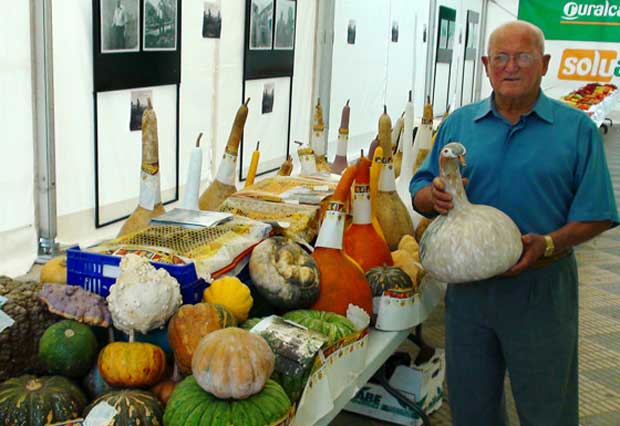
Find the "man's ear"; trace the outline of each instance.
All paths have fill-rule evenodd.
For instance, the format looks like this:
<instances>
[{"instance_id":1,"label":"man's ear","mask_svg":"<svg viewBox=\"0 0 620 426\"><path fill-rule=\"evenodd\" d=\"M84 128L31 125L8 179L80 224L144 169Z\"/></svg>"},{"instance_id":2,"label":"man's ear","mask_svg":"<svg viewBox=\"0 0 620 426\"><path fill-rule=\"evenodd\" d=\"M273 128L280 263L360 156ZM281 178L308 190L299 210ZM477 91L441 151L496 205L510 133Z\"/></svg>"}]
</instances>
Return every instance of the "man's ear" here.
<instances>
[{"instance_id":1,"label":"man's ear","mask_svg":"<svg viewBox=\"0 0 620 426\"><path fill-rule=\"evenodd\" d=\"M489 64L488 56L483 56L482 55L481 60L484 66L485 72L487 76L489 75L488 68L488 62Z\"/></svg>"},{"instance_id":2,"label":"man's ear","mask_svg":"<svg viewBox=\"0 0 620 426\"><path fill-rule=\"evenodd\" d=\"M543 70L542 74L543 76L547 73L550 60L551 56L550 54L546 54L542 56Z\"/></svg>"}]
</instances>

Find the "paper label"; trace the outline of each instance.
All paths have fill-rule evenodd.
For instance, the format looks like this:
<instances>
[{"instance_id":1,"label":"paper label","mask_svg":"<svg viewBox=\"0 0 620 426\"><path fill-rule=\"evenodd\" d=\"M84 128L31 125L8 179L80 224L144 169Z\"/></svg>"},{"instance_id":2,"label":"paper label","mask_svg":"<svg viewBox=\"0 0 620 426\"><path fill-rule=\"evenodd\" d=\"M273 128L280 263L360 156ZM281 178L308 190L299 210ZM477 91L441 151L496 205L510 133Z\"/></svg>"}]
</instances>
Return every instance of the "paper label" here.
<instances>
[{"instance_id":1,"label":"paper label","mask_svg":"<svg viewBox=\"0 0 620 426\"><path fill-rule=\"evenodd\" d=\"M354 188L353 203L352 201L353 221L354 224L371 224L371 212L370 189L369 185L360 185L356 184Z\"/></svg>"},{"instance_id":2,"label":"paper label","mask_svg":"<svg viewBox=\"0 0 620 426\"><path fill-rule=\"evenodd\" d=\"M322 156L326 154L326 145L325 130L314 130L313 133L311 146L313 150L315 155L318 157Z\"/></svg>"},{"instance_id":3,"label":"paper label","mask_svg":"<svg viewBox=\"0 0 620 426\"><path fill-rule=\"evenodd\" d=\"M232 154L226 151L223 156L217 173L216 180L229 185L235 185L235 171L236 167L237 155Z\"/></svg>"},{"instance_id":4,"label":"paper label","mask_svg":"<svg viewBox=\"0 0 620 426\"><path fill-rule=\"evenodd\" d=\"M105 401L101 401L91 410L87 416L84 421L84 426L108 426L112 421L117 414L117 410Z\"/></svg>"},{"instance_id":5,"label":"paper label","mask_svg":"<svg viewBox=\"0 0 620 426\"><path fill-rule=\"evenodd\" d=\"M304 154L299 156L301 168L301 175L311 175L317 172L315 155L313 153L309 154Z\"/></svg>"},{"instance_id":6,"label":"paper label","mask_svg":"<svg viewBox=\"0 0 620 426\"><path fill-rule=\"evenodd\" d=\"M392 192L396 190L395 176L393 164L390 160L389 162L382 164L380 174L379 181L378 190L382 192Z\"/></svg>"},{"instance_id":7,"label":"paper label","mask_svg":"<svg viewBox=\"0 0 620 426\"><path fill-rule=\"evenodd\" d=\"M11 317L1 310L0 311L0 333L6 329L12 326L15 322Z\"/></svg>"},{"instance_id":8,"label":"paper label","mask_svg":"<svg viewBox=\"0 0 620 426\"><path fill-rule=\"evenodd\" d=\"M339 134L338 137L338 141L337 146L336 155L346 157L347 153L348 134Z\"/></svg>"},{"instance_id":9,"label":"paper label","mask_svg":"<svg viewBox=\"0 0 620 426\"><path fill-rule=\"evenodd\" d=\"M329 210L325 212L325 217L321 226L315 245L315 247L322 247L327 248L342 249L342 244L345 221L345 215L343 211L337 211Z\"/></svg>"},{"instance_id":10,"label":"paper label","mask_svg":"<svg viewBox=\"0 0 620 426\"><path fill-rule=\"evenodd\" d=\"M141 181L139 203L140 206L148 210L153 210L156 204L161 203L160 182L160 178L159 173L152 175L141 171Z\"/></svg>"}]
</instances>

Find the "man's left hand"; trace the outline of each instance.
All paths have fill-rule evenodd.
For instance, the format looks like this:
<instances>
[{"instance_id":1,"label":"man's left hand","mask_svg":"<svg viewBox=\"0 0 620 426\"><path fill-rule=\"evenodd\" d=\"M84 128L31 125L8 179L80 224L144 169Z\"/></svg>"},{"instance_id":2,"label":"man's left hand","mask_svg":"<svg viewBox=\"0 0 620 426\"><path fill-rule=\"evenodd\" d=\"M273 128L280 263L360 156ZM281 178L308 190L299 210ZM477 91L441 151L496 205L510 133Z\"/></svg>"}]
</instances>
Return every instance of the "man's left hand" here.
<instances>
[{"instance_id":1,"label":"man's left hand","mask_svg":"<svg viewBox=\"0 0 620 426\"><path fill-rule=\"evenodd\" d=\"M521 257L518 262L507 271L500 275L504 277L513 277L519 274L531 266L540 258L544 255L546 247L544 236L537 234L526 234L521 237L523 245L523 251Z\"/></svg>"}]
</instances>

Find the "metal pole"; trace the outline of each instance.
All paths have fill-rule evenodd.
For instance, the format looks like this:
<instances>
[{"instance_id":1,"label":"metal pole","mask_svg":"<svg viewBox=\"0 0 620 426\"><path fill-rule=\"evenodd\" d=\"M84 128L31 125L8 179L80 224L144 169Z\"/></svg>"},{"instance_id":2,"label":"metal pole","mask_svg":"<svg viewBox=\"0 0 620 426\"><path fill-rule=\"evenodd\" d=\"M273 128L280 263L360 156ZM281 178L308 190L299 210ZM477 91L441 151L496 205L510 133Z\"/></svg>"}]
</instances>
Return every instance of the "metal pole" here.
<instances>
[{"instance_id":1,"label":"metal pole","mask_svg":"<svg viewBox=\"0 0 620 426\"><path fill-rule=\"evenodd\" d=\"M478 58L476 58L477 63L475 68L474 93L474 102L479 101L481 96L481 90L483 71L483 65L480 59L480 56L486 55L485 48L488 10L488 6L489 0L483 0L480 21L478 48Z\"/></svg>"},{"instance_id":2,"label":"metal pole","mask_svg":"<svg viewBox=\"0 0 620 426\"><path fill-rule=\"evenodd\" d=\"M32 65L34 126L33 124L35 163L35 198L36 218L39 238L38 247L39 258L48 258L55 255L58 249L55 239L57 231L55 153L53 62L52 25L52 0L31 0L31 34L33 34L31 50L32 54Z\"/></svg>"},{"instance_id":3,"label":"metal pole","mask_svg":"<svg viewBox=\"0 0 620 426\"><path fill-rule=\"evenodd\" d=\"M313 95L310 119L312 123L312 115L318 98L320 98L323 109L325 127L329 129L329 118L332 66L333 47L334 35L335 5L335 0L317 0L317 7L315 39L315 57L314 70ZM308 144L312 137L312 126L310 126L308 137Z\"/></svg>"}]
</instances>

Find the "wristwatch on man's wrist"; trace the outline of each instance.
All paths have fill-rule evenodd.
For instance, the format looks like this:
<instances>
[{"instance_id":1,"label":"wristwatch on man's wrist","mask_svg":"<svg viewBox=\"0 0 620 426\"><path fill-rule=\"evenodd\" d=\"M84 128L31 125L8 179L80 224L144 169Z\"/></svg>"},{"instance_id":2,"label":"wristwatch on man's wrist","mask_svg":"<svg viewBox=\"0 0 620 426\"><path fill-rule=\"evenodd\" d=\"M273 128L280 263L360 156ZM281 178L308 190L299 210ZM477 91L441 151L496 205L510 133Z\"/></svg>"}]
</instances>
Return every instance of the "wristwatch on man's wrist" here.
<instances>
[{"instance_id":1,"label":"wristwatch on man's wrist","mask_svg":"<svg viewBox=\"0 0 620 426\"><path fill-rule=\"evenodd\" d=\"M549 235L545 235L544 237L546 245L545 251L544 253L544 257L549 257L553 254L555 250L555 246L552 237Z\"/></svg>"}]
</instances>

